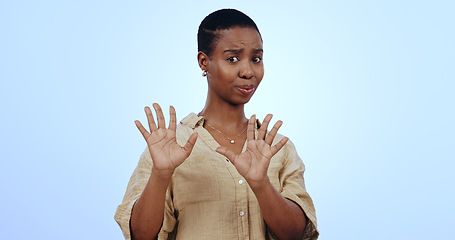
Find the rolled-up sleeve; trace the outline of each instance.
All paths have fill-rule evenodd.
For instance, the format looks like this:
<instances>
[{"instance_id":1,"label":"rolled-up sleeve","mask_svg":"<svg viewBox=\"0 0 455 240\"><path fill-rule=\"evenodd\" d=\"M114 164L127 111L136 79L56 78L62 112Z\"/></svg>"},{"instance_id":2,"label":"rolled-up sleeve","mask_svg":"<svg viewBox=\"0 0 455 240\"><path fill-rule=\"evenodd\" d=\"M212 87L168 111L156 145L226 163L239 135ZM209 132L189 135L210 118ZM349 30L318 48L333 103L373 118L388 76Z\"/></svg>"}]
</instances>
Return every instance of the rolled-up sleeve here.
<instances>
[{"instance_id":1,"label":"rolled-up sleeve","mask_svg":"<svg viewBox=\"0 0 455 240\"><path fill-rule=\"evenodd\" d=\"M317 229L317 222L314 205L312 200L305 188L304 178L303 176L305 169L304 164L298 155L293 144L289 141L285 146L286 153L284 165L280 173L280 184L282 187L281 192L282 196L296 203L305 213L309 220L306 225L303 240L313 240L318 238L319 233Z\"/></svg>"},{"instance_id":2,"label":"rolled-up sleeve","mask_svg":"<svg viewBox=\"0 0 455 240\"><path fill-rule=\"evenodd\" d=\"M122 202L117 209L114 218L119 225L126 240L131 240L130 220L133 206L142 193L150 177L152 166L152 161L148 149L145 149L141 156L137 166L132 175L127 186L127 189ZM166 194L166 204L163 225L159 233L159 239L166 239L169 232L173 231L176 220L173 214L174 210L172 202L169 197L169 187Z\"/></svg>"}]
</instances>

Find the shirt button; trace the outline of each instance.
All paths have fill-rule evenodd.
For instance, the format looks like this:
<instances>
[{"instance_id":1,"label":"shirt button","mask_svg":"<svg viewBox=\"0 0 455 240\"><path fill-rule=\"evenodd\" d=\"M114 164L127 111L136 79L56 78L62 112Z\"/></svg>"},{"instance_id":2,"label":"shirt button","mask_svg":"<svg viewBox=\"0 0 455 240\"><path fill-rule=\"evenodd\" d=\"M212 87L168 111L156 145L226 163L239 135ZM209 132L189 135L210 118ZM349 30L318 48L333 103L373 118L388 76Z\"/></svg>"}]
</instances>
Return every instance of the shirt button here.
<instances>
[{"instance_id":1,"label":"shirt button","mask_svg":"<svg viewBox=\"0 0 455 240\"><path fill-rule=\"evenodd\" d=\"M240 185L243 184L244 181L243 180L239 180L239 182L238 182Z\"/></svg>"},{"instance_id":2,"label":"shirt button","mask_svg":"<svg viewBox=\"0 0 455 240\"><path fill-rule=\"evenodd\" d=\"M245 213L242 211L240 211L240 216L244 216Z\"/></svg>"}]
</instances>

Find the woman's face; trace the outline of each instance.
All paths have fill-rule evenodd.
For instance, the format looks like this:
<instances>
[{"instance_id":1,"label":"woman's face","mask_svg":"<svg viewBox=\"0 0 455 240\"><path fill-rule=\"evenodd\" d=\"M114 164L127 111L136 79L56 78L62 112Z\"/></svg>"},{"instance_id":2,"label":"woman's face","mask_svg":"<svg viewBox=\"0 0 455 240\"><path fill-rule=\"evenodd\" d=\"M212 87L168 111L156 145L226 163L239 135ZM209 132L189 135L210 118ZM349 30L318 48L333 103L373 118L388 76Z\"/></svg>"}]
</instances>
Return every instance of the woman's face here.
<instances>
[{"instance_id":1,"label":"woman's face","mask_svg":"<svg viewBox=\"0 0 455 240\"><path fill-rule=\"evenodd\" d=\"M263 77L264 73L264 69L262 60L263 54L263 44L260 35L255 29L247 27L234 27L227 30L220 30L221 37L218 40L217 44L207 65L207 74L209 97L224 101L234 105L247 103L255 92Z\"/></svg>"}]
</instances>

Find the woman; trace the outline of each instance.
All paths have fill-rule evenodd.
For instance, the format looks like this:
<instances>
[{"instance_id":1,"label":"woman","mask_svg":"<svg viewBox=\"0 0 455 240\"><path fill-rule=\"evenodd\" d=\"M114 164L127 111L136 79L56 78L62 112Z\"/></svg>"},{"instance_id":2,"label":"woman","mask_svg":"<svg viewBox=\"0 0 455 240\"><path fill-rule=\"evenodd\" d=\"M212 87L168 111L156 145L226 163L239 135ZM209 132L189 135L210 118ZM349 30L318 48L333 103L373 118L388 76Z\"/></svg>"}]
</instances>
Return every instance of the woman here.
<instances>
[{"instance_id":1,"label":"woman","mask_svg":"<svg viewBox=\"0 0 455 240\"><path fill-rule=\"evenodd\" d=\"M273 115L267 115L261 126L254 114L249 120L245 117L244 106L251 98L263 78L264 70L262 61L263 51L262 39L256 24L245 14L233 9L223 9L210 14L202 21L198 31L198 63L208 83L208 93L205 108L198 114L189 114L177 127L175 110L171 105L168 129L159 104L153 104L157 118L156 122L149 107L145 108L150 129L149 133L138 120L136 124L149 146L141 156L137 167L131 178L122 204L118 208L115 217L127 239L317 239L316 220L313 202L305 190L303 176L304 166L292 144L287 138L276 133L283 122L277 121L271 130L266 131Z\"/></svg>"}]
</instances>

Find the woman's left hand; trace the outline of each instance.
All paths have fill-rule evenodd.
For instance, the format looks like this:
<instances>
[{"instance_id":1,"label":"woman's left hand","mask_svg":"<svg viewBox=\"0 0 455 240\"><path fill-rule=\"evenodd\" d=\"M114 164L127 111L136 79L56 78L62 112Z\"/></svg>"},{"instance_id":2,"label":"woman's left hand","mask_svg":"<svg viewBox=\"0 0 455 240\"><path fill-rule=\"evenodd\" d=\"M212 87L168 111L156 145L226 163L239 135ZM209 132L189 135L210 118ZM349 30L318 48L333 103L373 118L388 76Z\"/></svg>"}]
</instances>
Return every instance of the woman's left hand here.
<instances>
[{"instance_id":1,"label":"woman's left hand","mask_svg":"<svg viewBox=\"0 0 455 240\"><path fill-rule=\"evenodd\" d=\"M272 114L268 114L265 118L262 125L258 131L257 139L255 139L255 132L256 116L254 115L249 119L247 134L247 146L245 151L238 155L228 148L226 147L218 147L215 151L225 156L233 163L237 170L247 181L252 188L260 185L269 181L267 173L271 158L285 145L288 140L286 137L282 139L272 147L271 145L276 135L278 130L282 126L282 121L277 121L274 125L270 132L267 133L267 128L269 123L272 118Z\"/></svg>"}]
</instances>

